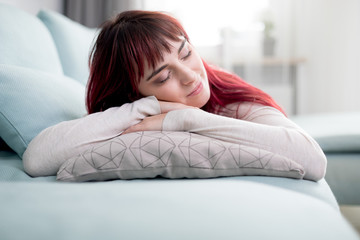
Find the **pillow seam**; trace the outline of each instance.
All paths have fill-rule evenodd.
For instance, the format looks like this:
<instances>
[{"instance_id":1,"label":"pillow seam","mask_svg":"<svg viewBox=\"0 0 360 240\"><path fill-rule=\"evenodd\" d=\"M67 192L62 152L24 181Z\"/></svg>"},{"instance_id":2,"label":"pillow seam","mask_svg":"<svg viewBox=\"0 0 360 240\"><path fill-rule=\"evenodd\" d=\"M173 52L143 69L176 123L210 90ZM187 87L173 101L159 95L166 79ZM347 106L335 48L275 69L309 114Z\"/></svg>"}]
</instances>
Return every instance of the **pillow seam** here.
<instances>
[{"instance_id":1,"label":"pillow seam","mask_svg":"<svg viewBox=\"0 0 360 240\"><path fill-rule=\"evenodd\" d=\"M25 149L27 145L27 144L25 140L22 135L18 130L11 122L3 113L4 112L0 112L0 113L5 120L9 125L13 127L13 129L14 129L24 145L25 145ZM6 143L6 139L3 138L3 139Z\"/></svg>"}]
</instances>

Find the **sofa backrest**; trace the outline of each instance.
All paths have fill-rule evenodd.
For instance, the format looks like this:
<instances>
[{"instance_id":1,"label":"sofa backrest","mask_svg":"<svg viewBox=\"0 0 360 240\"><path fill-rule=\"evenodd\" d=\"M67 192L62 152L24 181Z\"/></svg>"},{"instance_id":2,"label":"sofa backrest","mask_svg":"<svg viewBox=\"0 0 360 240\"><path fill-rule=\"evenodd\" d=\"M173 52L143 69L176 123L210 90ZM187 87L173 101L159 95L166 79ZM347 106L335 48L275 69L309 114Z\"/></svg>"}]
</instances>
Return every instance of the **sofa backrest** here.
<instances>
[{"instance_id":1,"label":"sofa backrest","mask_svg":"<svg viewBox=\"0 0 360 240\"><path fill-rule=\"evenodd\" d=\"M53 39L49 31L39 19L28 13L17 8L4 4L0 4L0 64L14 65L43 71L48 73L59 74L63 74L63 71L59 56Z\"/></svg>"},{"instance_id":2,"label":"sofa backrest","mask_svg":"<svg viewBox=\"0 0 360 240\"><path fill-rule=\"evenodd\" d=\"M57 13L46 10L41 11L37 17L12 6L0 3L0 152L4 147L5 143L21 157L30 141L44 129L58 123L82 117L86 114L85 99L85 86L89 73L87 62L90 49L95 36L96 30L87 28Z\"/></svg>"},{"instance_id":3,"label":"sofa backrest","mask_svg":"<svg viewBox=\"0 0 360 240\"><path fill-rule=\"evenodd\" d=\"M89 74L88 60L91 49L97 33L97 29L89 28L82 25L56 12L49 10L41 10L36 16L43 22L50 32L56 45L62 66L65 75L72 78L85 85L87 82Z\"/></svg>"}]
</instances>

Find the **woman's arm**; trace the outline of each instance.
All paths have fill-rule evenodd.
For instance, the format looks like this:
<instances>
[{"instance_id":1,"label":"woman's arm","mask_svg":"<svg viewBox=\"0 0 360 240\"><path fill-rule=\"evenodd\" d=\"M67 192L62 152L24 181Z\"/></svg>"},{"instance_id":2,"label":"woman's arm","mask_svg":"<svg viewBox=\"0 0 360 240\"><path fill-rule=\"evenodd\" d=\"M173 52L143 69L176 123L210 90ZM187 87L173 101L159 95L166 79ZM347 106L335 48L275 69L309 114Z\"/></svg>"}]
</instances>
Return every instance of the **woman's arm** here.
<instances>
[{"instance_id":1,"label":"woman's arm","mask_svg":"<svg viewBox=\"0 0 360 240\"><path fill-rule=\"evenodd\" d=\"M119 135L130 126L135 125L148 116L157 115L161 113L161 106L155 97L147 97L131 103L122 105L121 107L114 107L102 112L91 114L79 119L63 122L44 130L30 142L27 149L24 153L23 160L25 171L32 176L36 176L55 175L62 163L68 159L77 155L97 143L110 139Z\"/></svg>"},{"instance_id":2,"label":"woman's arm","mask_svg":"<svg viewBox=\"0 0 360 240\"><path fill-rule=\"evenodd\" d=\"M302 165L306 172L304 178L316 181L324 177L327 163L325 155L317 143L305 132L276 109L256 104L245 103L239 106L238 111L229 111L228 116L233 115L230 117L220 116L196 109L188 109L172 111L167 114L164 119L162 125L162 130L169 131L186 131L193 132L226 141L258 148L266 150L286 157ZM231 118L235 117L239 119Z\"/></svg>"}]
</instances>

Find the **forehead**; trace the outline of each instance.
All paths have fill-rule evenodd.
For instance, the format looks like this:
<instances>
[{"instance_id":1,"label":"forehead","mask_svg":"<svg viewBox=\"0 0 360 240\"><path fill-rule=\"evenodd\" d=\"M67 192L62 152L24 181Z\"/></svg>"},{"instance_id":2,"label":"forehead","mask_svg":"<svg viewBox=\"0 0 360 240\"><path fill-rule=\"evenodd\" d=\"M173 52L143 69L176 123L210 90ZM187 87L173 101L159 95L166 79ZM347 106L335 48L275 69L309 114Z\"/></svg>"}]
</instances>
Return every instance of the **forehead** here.
<instances>
[{"instance_id":1,"label":"forehead","mask_svg":"<svg viewBox=\"0 0 360 240\"><path fill-rule=\"evenodd\" d=\"M150 63L146 57L143 58L144 64L145 72L150 69L150 70L154 70L159 65L163 62L164 62L166 56L169 55L176 53L177 54L180 47L185 40L185 38L181 36L179 36L178 40L174 41L175 40L166 39L166 41L169 47L169 51L168 52L165 48L161 50L161 57L153 62L156 64L152 65L151 61Z\"/></svg>"},{"instance_id":2,"label":"forehead","mask_svg":"<svg viewBox=\"0 0 360 240\"><path fill-rule=\"evenodd\" d=\"M181 45L185 40L186 39L182 36L179 36L176 40L169 39L165 39L166 42L169 47L169 51L168 52L165 48L161 50L162 56L162 58L158 61L162 61L165 59L163 59L165 55L175 53L173 52L177 52Z\"/></svg>"}]
</instances>

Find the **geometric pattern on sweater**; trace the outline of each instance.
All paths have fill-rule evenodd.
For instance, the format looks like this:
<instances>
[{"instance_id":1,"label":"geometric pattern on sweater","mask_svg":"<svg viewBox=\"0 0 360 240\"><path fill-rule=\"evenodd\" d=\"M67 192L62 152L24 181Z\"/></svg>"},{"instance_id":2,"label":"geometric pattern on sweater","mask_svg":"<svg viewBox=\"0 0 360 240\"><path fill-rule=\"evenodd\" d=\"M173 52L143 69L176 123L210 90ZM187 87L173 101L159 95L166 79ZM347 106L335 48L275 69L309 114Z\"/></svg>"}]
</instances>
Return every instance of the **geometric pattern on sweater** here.
<instances>
[{"instance_id":1,"label":"geometric pattern on sweater","mask_svg":"<svg viewBox=\"0 0 360 240\"><path fill-rule=\"evenodd\" d=\"M92 181L119 179L152 178L156 177L175 178L208 178L225 176L256 175L276 176L296 178L302 178L304 174L303 167L290 159L268 151L243 144L235 144L193 133L185 132L145 131L125 134L95 145L81 154L67 160L60 168L57 175L57 180L70 181Z\"/></svg>"}]
</instances>

